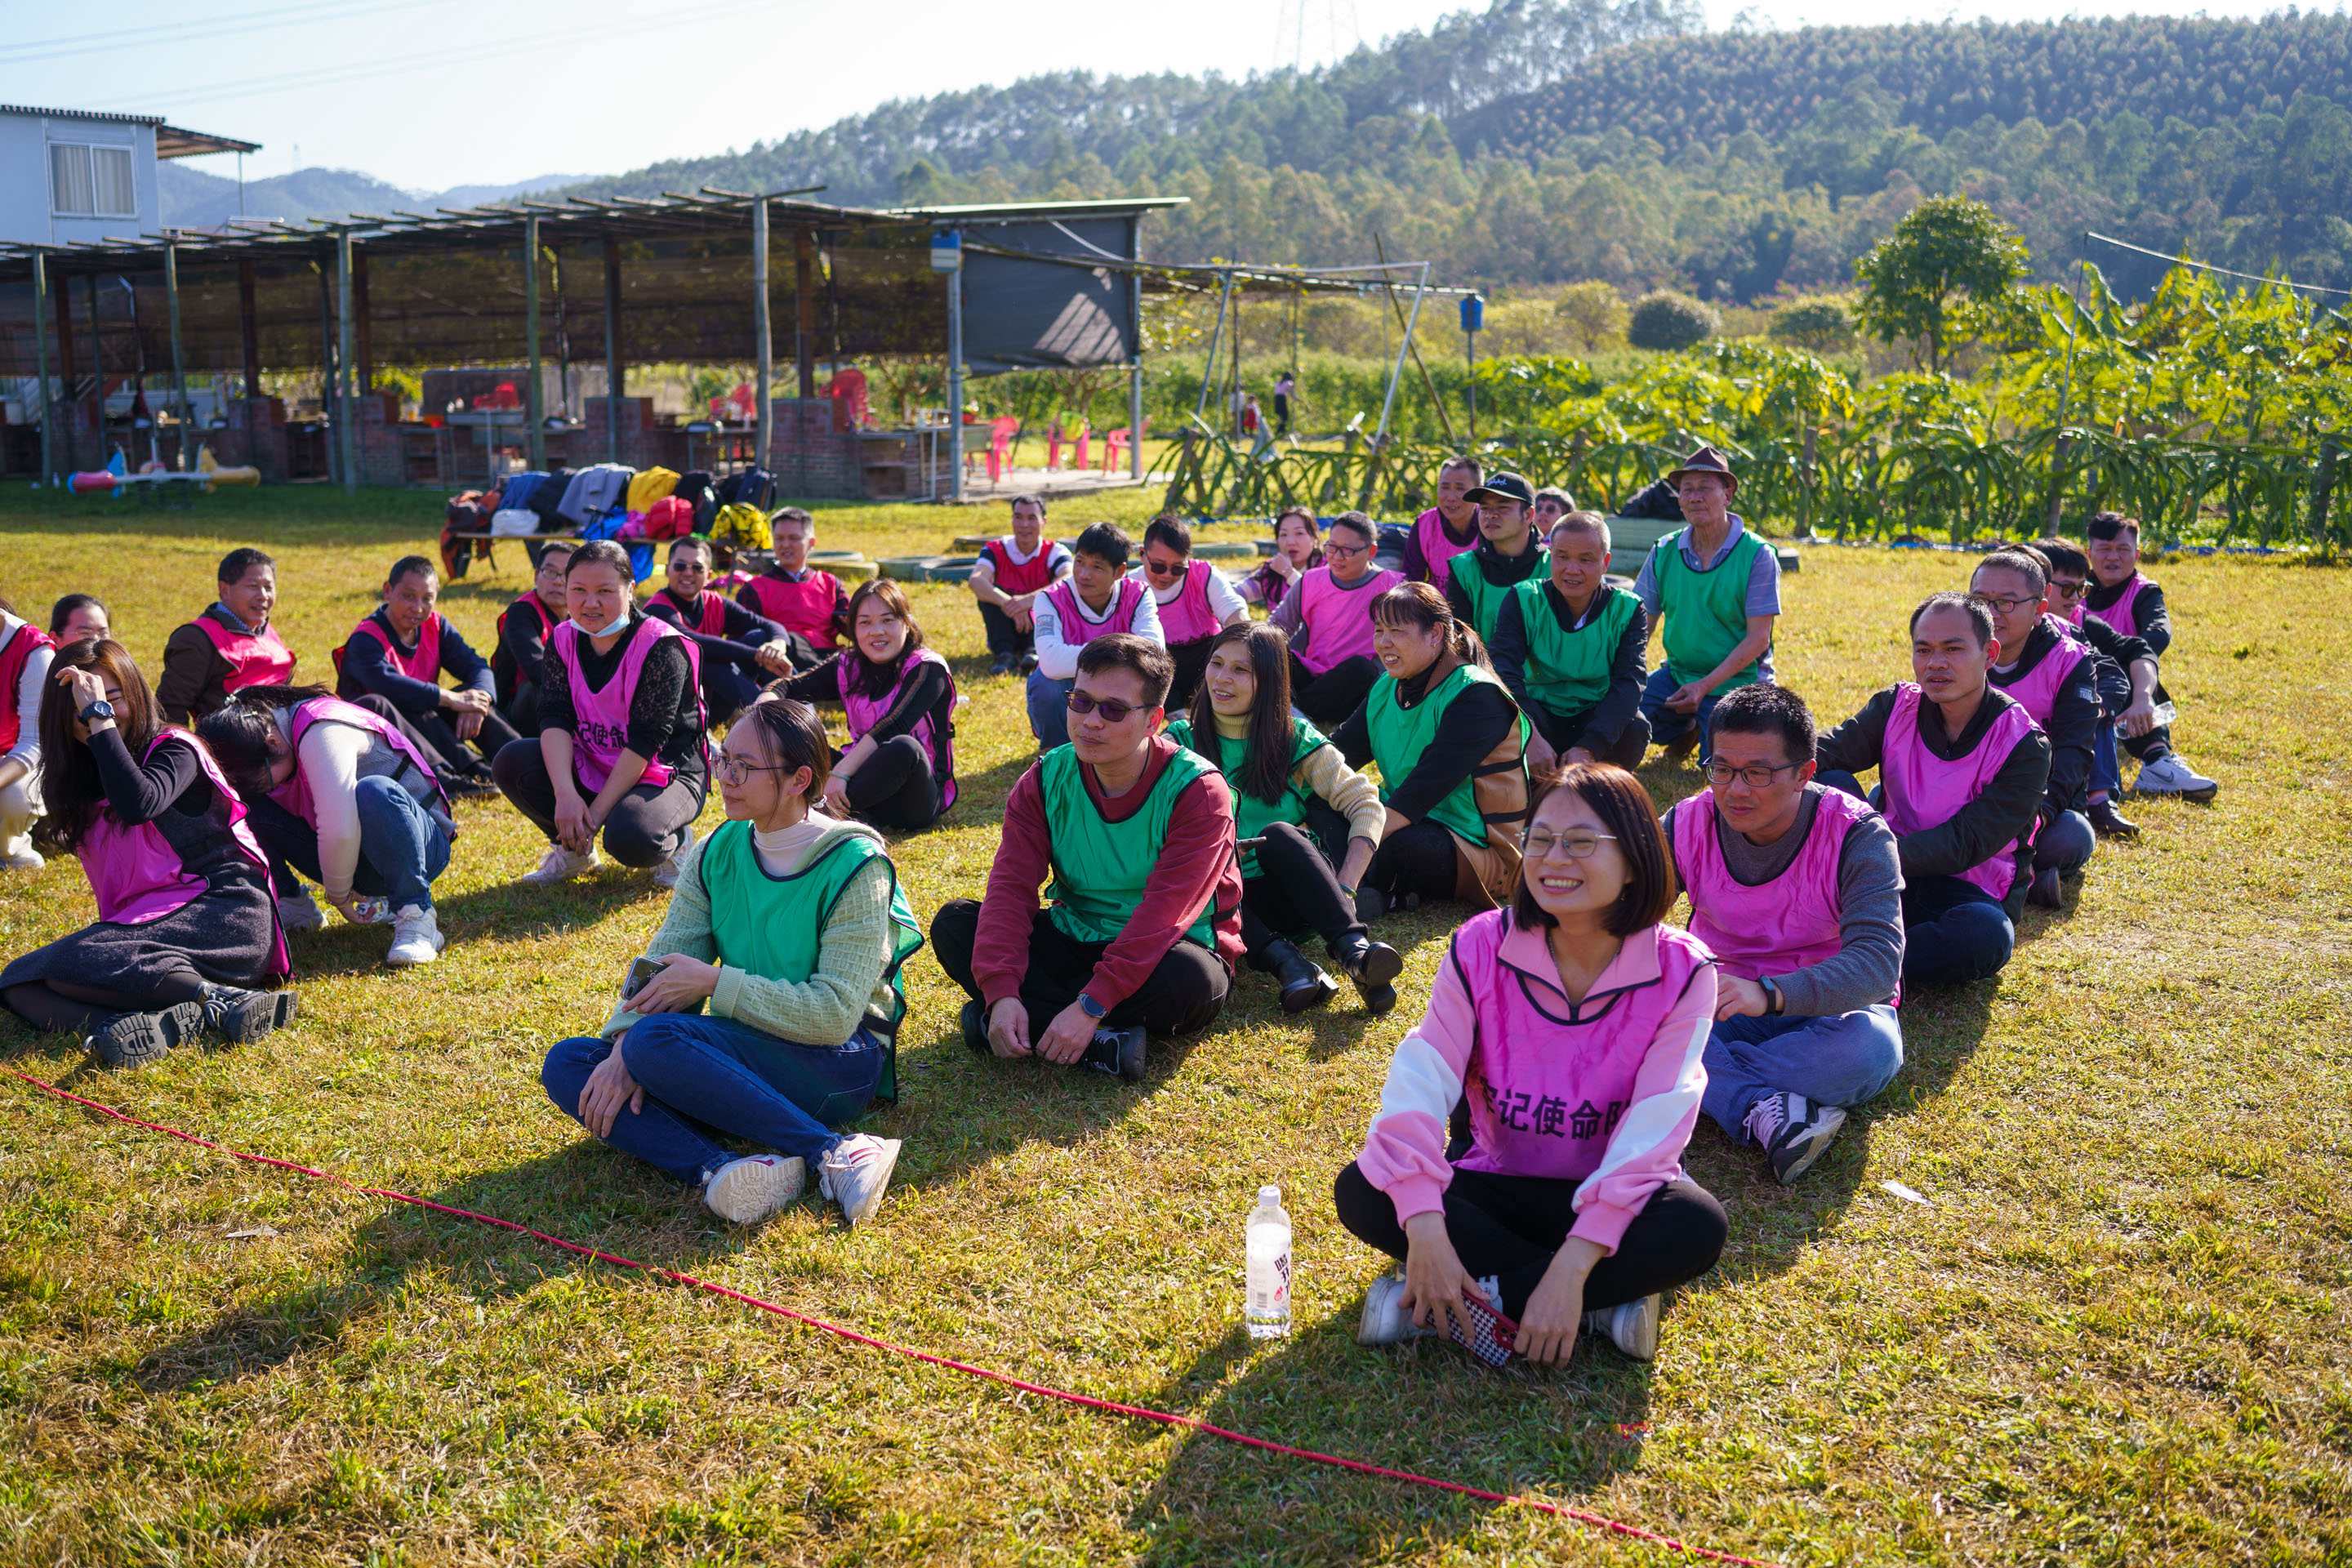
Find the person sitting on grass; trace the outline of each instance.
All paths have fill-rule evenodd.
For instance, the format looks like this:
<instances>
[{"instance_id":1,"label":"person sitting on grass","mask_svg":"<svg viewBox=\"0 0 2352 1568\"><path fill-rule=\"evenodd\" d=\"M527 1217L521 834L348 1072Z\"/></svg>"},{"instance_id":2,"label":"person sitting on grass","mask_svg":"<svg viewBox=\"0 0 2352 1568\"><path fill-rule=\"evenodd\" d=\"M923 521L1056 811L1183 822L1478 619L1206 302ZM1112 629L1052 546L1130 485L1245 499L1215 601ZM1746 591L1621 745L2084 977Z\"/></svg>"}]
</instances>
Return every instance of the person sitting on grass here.
<instances>
[{"instance_id":1,"label":"person sitting on grass","mask_svg":"<svg viewBox=\"0 0 2352 1568\"><path fill-rule=\"evenodd\" d=\"M1722 1206L1680 1168L1707 1081L1702 1059L1718 1004L1717 967L1698 940L1663 923L1675 896L1671 860L1646 791L1633 775L1610 764L1574 765L1539 791L1526 839L1527 859L1507 907L1476 914L1453 934L1423 1021L1398 1045L1362 1151L1335 1181L1336 1212L1346 1229L1405 1267L1370 1287L1359 1320L1358 1342L1383 1346L1440 1331L1496 1366L1514 1352L1537 1365L1566 1363L1581 1332L1601 1333L1633 1359L1654 1358L1663 1293L1711 1269L1727 1236ZM1449 1159L1448 1121L1457 1105L1467 1106L1468 1149Z\"/></svg>"},{"instance_id":2,"label":"person sitting on grass","mask_svg":"<svg viewBox=\"0 0 2352 1568\"><path fill-rule=\"evenodd\" d=\"M1263 605L1275 612L1306 573L1325 563L1319 521L1312 511L1301 506L1286 509L1274 519L1276 552L1239 584L1238 592L1245 602Z\"/></svg>"},{"instance_id":3,"label":"person sitting on grass","mask_svg":"<svg viewBox=\"0 0 2352 1568\"><path fill-rule=\"evenodd\" d=\"M1518 584L1542 580L1547 572L1545 536L1536 533L1533 524L1533 491L1517 473L1500 472L1468 493L1479 507L1480 541L1470 552L1451 562L1444 594L1456 620L1470 626L1487 645L1493 642L1498 616Z\"/></svg>"},{"instance_id":4,"label":"person sitting on grass","mask_svg":"<svg viewBox=\"0 0 2352 1568\"><path fill-rule=\"evenodd\" d=\"M1402 576L1409 581L1431 583L1443 593L1448 584L1452 559L1475 548L1480 537L1478 505L1468 494L1480 485L1484 472L1477 459L1459 455L1445 461L1440 468L1435 505L1421 512L1408 533L1403 550Z\"/></svg>"},{"instance_id":5,"label":"person sitting on grass","mask_svg":"<svg viewBox=\"0 0 2352 1568\"><path fill-rule=\"evenodd\" d=\"M15 960L0 970L0 1000L37 1031L73 1031L107 1067L142 1066L201 1035L237 1043L257 1039L291 1022L298 1005L293 991L268 989L291 972L263 852L247 826L244 804L202 744L184 730L163 726L145 680L127 650L110 640L85 640L58 648L37 720L43 744L43 817L32 834L38 849L78 857L97 905L97 921Z\"/></svg>"},{"instance_id":6,"label":"person sitting on grass","mask_svg":"<svg viewBox=\"0 0 2352 1568\"><path fill-rule=\"evenodd\" d=\"M1088 1068L1136 1082L1144 1075L1147 1036L1187 1036L1207 1026L1223 1008L1243 946L1240 915L1243 890L1231 791L1213 763L1160 734L1171 661L1156 640L1116 633L1090 640L1079 652L1075 685L1068 698L1070 742L1045 753L1019 778L1005 808L1003 836L982 900L952 900L933 919L930 941L942 969L971 998L961 1011L962 1037L974 1051Z\"/></svg>"},{"instance_id":7,"label":"person sitting on grass","mask_svg":"<svg viewBox=\"0 0 2352 1568\"><path fill-rule=\"evenodd\" d=\"M1646 671L1647 618L1636 595L1607 580L1611 541L1606 520L1594 511L1568 511L1551 524L1547 551L1547 574L1517 584L1497 615L1491 651L1496 671L1534 728L1529 742L1530 767L1604 760L1630 769L1639 765L1650 743L1651 727L1639 710Z\"/></svg>"},{"instance_id":8,"label":"person sitting on grass","mask_svg":"<svg viewBox=\"0 0 2352 1568\"><path fill-rule=\"evenodd\" d=\"M533 587L500 611L497 623L498 641L490 660L499 710L521 737L536 737L540 731L538 679L550 637L567 613L565 576L573 546L569 542L552 542L541 547L535 564Z\"/></svg>"},{"instance_id":9,"label":"person sitting on grass","mask_svg":"<svg viewBox=\"0 0 2352 1568\"><path fill-rule=\"evenodd\" d=\"M2083 608L2090 571L2087 554L2067 541L2048 537L2015 548L2040 560L2048 582L2042 614L2057 621L2100 656L2099 684L2102 707L2095 722L2083 814L2098 837L2137 837L2137 826L2120 816L2114 802L2121 791L2117 729L2124 725L2136 736L2154 728L2159 680L2157 656L2144 640L2123 634Z\"/></svg>"},{"instance_id":10,"label":"person sitting on grass","mask_svg":"<svg viewBox=\"0 0 2352 1568\"><path fill-rule=\"evenodd\" d=\"M48 684L57 639L16 615L5 600L0 600L0 869L36 871L47 863L31 843L31 828L41 814L40 780L41 745L38 718Z\"/></svg>"},{"instance_id":11,"label":"person sitting on grass","mask_svg":"<svg viewBox=\"0 0 2352 1568\"><path fill-rule=\"evenodd\" d=\"M1527 746L1532 729L1486 660L1475 635L1454 620L1438 590L1426 584L1401 584L1382 594L1371 607L1381 674L1360 708L1333 738L1349 765L1378 764L1386 815L1381 843L1360 885L1359 906L1367 921L1427 901L1455 900L1481 910L1508 900L1518 876L1518 835L1528 799Z\"/></svg>"},{"instance_id":12,"label":"person sitting on grass","mask_svg":"<svg viewBox=\"0 0 2352 1568\"><path fill-rule=\"evenodd\" d=\"M727 724L756 698L766 680L793 673L792 634L783 626L709 589L713 563L709 541L689 534L673 541L667 552L666 584L646 601L646 614L673 626L698 648L700 687L709 724L715 729Z\"/></svg>"},{"instance_id":13,"label":"person sitting on grass","mask_svg":"<svg viewBox=\"0 0 2352 1568\"><path fill-rule=\"evenodd\" d=\"M1133 635L1164 647L1164 638L1152 593L1125 574L1132 546L1129 537L1114 524L1099 522L1087 526L1074 543L1072 575L1043 591L1032 605L1036 665L1028 676L1026 696L1029 722L1041 752L1048 752L1068 742L1067 700L1074 688L1081 651L1091 640L1111 635Z\"/></svg>"},{"instance_id":14,"label":"person sitting on grass","mask_svg":"<svg viewBox=\"0 0 2352 1568\"><path fill-rule=\"evenodd\" d=\"M1724 693L1743 684L1773 679L1771 650L1774 622L1780 611L1778 556L1728 509L1738 484L1722 453L1703 446L1661 481L1672 486L1685 526L1664 537L1647 555L1633 586L1653 630L1662 630L1666 660L1650 673L1641 710L1672 762L1705 746L1712 708Z\"/></svg>"},{"instance_id":15,"label":"person sitting on grass","mask_svg":"<svg viewBox=\"0 0 2352 1568\"><path fill-rule=\"evenodd\" d=\"M2048 784L2051 745L2021 704L1989 683L1989 668L2000 655L1990 608L1974 596L1947 592L1929 595L1911 616L1915 682L1898 682L1874 695L1857 714L1816 741L1817 782L1861 797L1857 773L1876 767L1881 784L1874 800L1895 836L1904 886L1901 900L1906 938L1900 984L1907 991L1988 979L2004 967L2013 951L2016 922L2032 874L2032 837Z\"/></svg>"},{"instance_id":16,"label":"person sitting on grass","mask_svg":"<svg viewBox=\"0 0 2352 1568\"><path fill-rule=\"evenodd\" d=\"M292 869L320 883L329 902L353 924L390 921L394 930L384 963L398 969L434 962L444 949L431 885L446 868L457 829L448 798L428 761L393 724L319 688L247 687L198 723L198 733L248 805L250 826L273 863L273 879L282 886Z\"/></svg>"},{"instance_id":17,"label":"person sitting on grass","mask_svg":"<svg viewBox=\"0 0 2352 1568\"><path fill-rule=\"evenodd\" d=\"M1027 673L1035 667L1034 611L1040 595L1070 575L1074 562L1068 547L1045 537L1046 502L1043 497L1019 497L1011 501L1012 533L984 543L966 584L978 602L987 646L992 657L991 674Z\"/></svg>"},{"instance_id":18,"label":"person sitting on grass","mask_svg":"<svg viewBox=\"0 0 2352 1568\"><path fill-rule=\"evenodd\" d=\"M903 587L880 577L863 582L850 598L850 646L811 670L777 684L782 692L802 701L842 703L852 743L833 761L823 788L822 808L837 820L854 816L886 831L918 831L933 826L957 799L953 742L957 689L947 660L927 647Z\"/></svg>"},{"instance_id":19,"label":"person sitting on grass","mask_svg":"<svg viewBox=\"0 0 2352 1568\"><path fill-rule=\"evenodd\" d=\"M541 1073L549 1100L598 1139L697 1190L710 1211L735 1224L757 1224L800 1197L814 1162L821 1192L853 1226L873 1218L899 1157L900 1141L839 1130L874 1104L896 1102L896 1036L906 1009L899 972L922 941L886 847L870 827L835 821L815 808L831 755L822 721L807 703L768 696L751 705L730 732L715 767L728 820L687 858L665 918L609 1018L595 1036L565 1039L550 1049ZM765 1152L737 1156L718 1141L737 1138Z\"/></svg>"},{"instance_id":20,"label":"person sitting on grass","mask_svg":"<svg viewBox=\"0 0 2352 1568\"><path fill-rule=\"evenodd\" d=\"M438 579L432 562L419 554L395 561L382 591L383 603L356 626L345 644L334 650L337 696L349 702L370 695L381 698L404 716L459 787L485 792L493 788L488 765L501 748L520 738L519 731L496 710L495 679L488 663L437 610ZM451 689L439 684L445 675L457 684Z\"/></svg>"},{"instance_id":21,"label":"person sitting on grass","mask_svg":"<svg viewBox=\"0 0 2352 1568\"><path fill-rule=\"evenodd\" d=\"M2126 637L2138 637L2159 661L2167 656L2173 638L2163 589L2139 573L2139 525L2137 520L2117 511L2095 513L2086 529L2089 563L2094 580L2083 601L2084 609ZM2219 783L2199 773L2172 748L2170 726L2152 726L2139 732L2126 731L2125 747L2141 764L2132 787L2142 795L2175 795L2204 804L2218 795ZM2160 686L2153 693L2158 703L2171 700Z\"/></svg>"},{"instance_id":22,"label":"person sitting on grass","mask_svg":"<svg viewBox=\"0 0 2352 1568\"><path fill-rule=\"evenodd\" d=\"M110 638L110 619L107 607L96 595L85 593L69 593L58 598L52 606L49 621L49 636L55 645L81 640L103 640Z\"/></svg>"},{"instance_id":23,"label":"person sitting on grass","mask_svg":"<svg viewBox=\"0 0 2352 1568\"><path fill-rule=\"evenodd\" d=\"M1272 623L1285 632L1291 648L1293 701L1302 714L1328 731L1355 714L1381 672L1373 650L1372 605L1386 590L1405 581L1401 574L1374 566L1377 534L1370 518L1360 511L1349 511L1331 521L1325 547L1327 564L1307 570L1271 615Z\"/></svg>"},{"instance_id":24,"label":"person sitting on grass","mask_svg":"<svg viewBox=\"0 0 2352 1568\"><path fill-rule=\"evenodd\" d=\"M743 584L736 595L742 605L783 629L793 669L808 669L839 644L846 620L847 594L832 574L809 567L808 560L816 540L812 514L803 509L787 506L772 518L773 562L765 572Z\"/></svg>"},{"instance_id":25,"label":"person sitting on grass","mask_svg":"<svg viewBox=\"0 0 2352 1568\"><path fill-rule=\"evenodd\" d=\"M1883 1093L1902 1068L1903 1043L1896 1010L1905 943L1898 848L1893 831L1867 803L1815 783L1815 723L1801 697L1778 686L1755 684L1730 692L1715 710L1706 789L1668 810L1663 823L1678 877L1690 900L1689 932L1714 954L1718 963L1715 1023L1706 1046L1704 1109L1736 1145L1760 1147L1779 1182L1791 1184L1819 1160L1853 1108Z\"/></svg>"},{"instance_id":26,"label":"person sitting on grass","mask_svg":"<svg viewBox=\"0 0 2352 1568\"><path fill-rule=\"evenodd\" d=\"M154 697L167 723L184 726L221 706L231 693L247 686L289 684L297 659L269 624L277 592L274 560L257 548L245 547L230 551L218 564L216 602L196 617L174 630L168 638Z\"/></svg>"},{"instance_id":27,"label":"person sitting on grass","mask_svg":"<svg viewBox=\"0 0 2352 1568\"><path fill-rule=\"evenodd\" d=\"M1147 526L1137 581L1150 591L1164 641L1172 659L1176 675L1166 705L1180 711L1190 708L1213 641L1221 629L1249 620L1248 605L1222 573L1207 561L1192 558L1192 540L1190 527L1173 515L1162 515Z\"/></svg>"},{"instance_id":28,"label":"person sitting on grass","mask_svg":"<svg viewBox=\"0 0 2352 1568\"><path fill-rule=\"evenodd\" d=\"M1305 932L1320 936L1332 961L1355 984L1368 1012L1379 1016L1394 1008L1401 958L1391 947L1370 939L1356 908L1356 890L1376 851L1387 814L1374 784L1347 765L1330 742L1290 707L1287 646L1280 629L1262 623L1243 623L1218 633L1207 657L1204 679L1187 716L1169 721L1169 739L1216 763L1233 792L1243 876L1242 935L1252 965L1275 976L1283 1010L1294 1014L1328 1004L1338 988L1297 944ZM1336 868L1318 836L1345 848Z\"/></svg>"},{"instance_id":29,"label":"person sitting on grass","mask_svg":"<svg viewBox=\"0 0 2352 1568\"><path fill-rule=\"evenodd\" d=\"M655 868L656 883L670 888L695 837L692 826L708 795L707 734L698 690L697 649L676 628L643 615L635 603L629 557L617 542L601 541L583 545L572 555L566 573L568 618L553 634L540 673L541 734L507 745L494 761L500 791L550 839L551 848L526 883L547 887L584 874L598 865L596 839L625 867Z\"/></svg>"}]
</instances>

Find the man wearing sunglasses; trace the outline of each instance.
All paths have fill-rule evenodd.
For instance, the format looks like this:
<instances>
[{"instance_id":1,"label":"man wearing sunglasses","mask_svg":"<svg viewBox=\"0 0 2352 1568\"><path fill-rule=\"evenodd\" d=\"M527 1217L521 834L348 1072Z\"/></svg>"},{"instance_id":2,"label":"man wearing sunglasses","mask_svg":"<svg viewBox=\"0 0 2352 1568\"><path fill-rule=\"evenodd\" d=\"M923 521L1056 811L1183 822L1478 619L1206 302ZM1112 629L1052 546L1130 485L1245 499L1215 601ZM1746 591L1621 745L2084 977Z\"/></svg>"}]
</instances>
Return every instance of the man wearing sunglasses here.
<instances>
[{"instance_id":1,"label":"man wearing sunglasses","mask_svg":"<svg viewBox=\"0 0 2352 1568\"><path fill-rule=\"evenodd\" d=\"M934 951L947 974L971 997L961 1012L964 1040L976 1051L1086 1067L1134 1082L1143 1076L1146 1037L1190 1035L1217 1017L1244 951L1240 918L1242 886L1232 793L1214 765L1160 734L1172 661L1159 642L1129 634L1094 637L1078 651L1075 681L1066 700L1069 742L1048 752L1017 781L1005 807L1003 836L982 900L956 900L940 908L930 931Z\"/></svg>"},{"instance_id":2,"label":"man wearing sunglasses","mask_svg":"<svg viewBox=\"0 0 2352 1568\"><path fill-rule=\"evenodd\" d=\"M1204 670L1218 631L1248 618L1248 605L1230 581L1208 562L1191 559L1192 542L1190 527L1173 514L1155 518L1145 531L1140 568L1131 576L1150 591L1164 641L1174 665L1174 679L1164 705L1180 712L1188 710Z\"/></svg>"},{"instance_id":3,"label":"man wearing sunglasses","mask_svg":"<svg viewBox=\"0 0 2352 1568\"><path fill-rule=\"evenodd\" d=\"M1901 870L1895 835L1876 811L1858 797L1814 783L1816 725L1802 698L1777 685L1754 684L1733 690L1715 708L1706 791L1684 800L1663 818L1680 882L1691 900L1690 930L1718 959L1717 1020L1702 1056L1708 1078L1702 1106L1735 1144L1760 1146L1780 1183L1792 1184L1814 1164L1854 1107L1882 1093L1901 1069L1904 1048L1895 1010L1904 951Z\"/></svg>"}]
</instances>

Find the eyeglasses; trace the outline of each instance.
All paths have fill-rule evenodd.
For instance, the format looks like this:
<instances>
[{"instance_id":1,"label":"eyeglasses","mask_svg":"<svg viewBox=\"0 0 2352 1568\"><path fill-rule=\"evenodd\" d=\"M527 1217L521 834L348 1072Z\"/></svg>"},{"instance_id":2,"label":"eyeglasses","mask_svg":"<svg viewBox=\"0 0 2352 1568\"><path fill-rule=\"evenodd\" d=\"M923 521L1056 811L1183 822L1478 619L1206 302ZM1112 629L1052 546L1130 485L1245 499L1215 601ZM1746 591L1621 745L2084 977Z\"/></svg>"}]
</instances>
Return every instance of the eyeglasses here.
<instances>
[{"instance_id":1,"label":"eyeglasses","mask_svg":"<svg viewBox=\"0 0 2352 1568\"><path fill-rule=\"evenodd\" d=\"M761 764L751 762L742 756L722 751L715 761L714 771L724 783L740 785L752 773L763 772L782 772L797 771L799 764Z\"/></svg>"},{"instance_id":2,"label":"eyeglasses","mask_svg":"<svg viewBox=\"0 0 2352 1568\"><path fill-rule=\"evenodd\" d=\"M1081 715L1098 714L1106 723L1116 725L1144 710L1144 706L1114 700L1099 700L1074 689L1066 698L1066 706L1071 712Z\"/></svg>"},{"instance_id":3,"label":"eyeglasses","mask_svg":"<svg viewBox=\"0 0 2352 1568\"><path fill-rule=\"evenodd\" d=\"M1546 858L1556 848L1563 851L1570 859L1582 860L1591 858L1603 841L1615 842L1618 836L1578 831L1556 835L1549 833L1529 833L1524 841L1523 855L1528 861Z\"/></svg>"},{"instance_id":4,"label":"eyeglasses","mask_svg":"<svg viewBox=\"0 0 2352 1568\"><path fill-rule=\"evenodd\" d=\"M1712 784L1726 784L1736 776L1753 789L1768 788L1780 773L1790 771L1801 766L1801 763L1774 765L1756 763L1738 767L1719 760L1710 760L1704 767L1704 774Z\"/></svg>"},{"instance_id":5,"label":"eyeglasses","mask_svg":"<svg viewBox=\"0 0 2352 1568\"><path fill-rule=\"evenodd\" d=\"M2000 597L1979 594L1974 595L1979 601L2005 616L2014 614L2025 607L2041 603L2040 599L2032 596L2018 596Z\"/></svg>"},{"instance_id":6,"label":"eyeglasses","mask_svg":"<svg viewBox=\"0 0 2352 1568\"><path fill-rule=\"evenodd\" d=\"M1353 559L1367 553L1373 548L1369 544L1350 546L1339 543L1335 541L1326 542L1324 549L1327 555L1342 559Z\"/></svg>"}]
</instances>

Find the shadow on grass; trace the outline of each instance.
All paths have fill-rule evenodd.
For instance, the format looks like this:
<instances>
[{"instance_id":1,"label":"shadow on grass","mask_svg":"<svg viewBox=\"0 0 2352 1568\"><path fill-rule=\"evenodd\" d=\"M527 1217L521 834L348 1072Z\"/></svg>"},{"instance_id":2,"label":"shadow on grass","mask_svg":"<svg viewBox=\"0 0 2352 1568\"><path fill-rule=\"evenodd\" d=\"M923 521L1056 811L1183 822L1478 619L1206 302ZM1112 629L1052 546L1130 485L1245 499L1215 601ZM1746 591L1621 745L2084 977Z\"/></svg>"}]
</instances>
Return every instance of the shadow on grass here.
<instances>
[{"instance_id":1,"label":"shadow on grass","mask_svg":"<svg viewBox=\"0 0 2352 1568\"><path fill-rule=\"evenodd\" d=\"M667 894L642 874L611 866L594 875L549 889L515 882L435 899L435 910L450 949L482 942L529 938L554 931L593 927L617 909ZM296 967L291 984L381 971L392 931L389 925L356 927L331 916L324 930L289 938Z\"/></svg>"}]
</instances>

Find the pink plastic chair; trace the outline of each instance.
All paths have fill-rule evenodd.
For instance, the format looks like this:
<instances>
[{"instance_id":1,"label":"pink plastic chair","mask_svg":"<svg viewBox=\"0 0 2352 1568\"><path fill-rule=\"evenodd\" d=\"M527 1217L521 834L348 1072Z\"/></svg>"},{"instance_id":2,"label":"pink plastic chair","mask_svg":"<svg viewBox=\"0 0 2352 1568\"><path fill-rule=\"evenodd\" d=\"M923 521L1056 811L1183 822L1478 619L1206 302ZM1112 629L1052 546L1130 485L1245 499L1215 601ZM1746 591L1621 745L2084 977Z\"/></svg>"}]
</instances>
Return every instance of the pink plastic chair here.
<instances>
[{"instance_id":1,"label":"pink plastic chair","mask_svg":"<svg viewBox=\"0 0 2352 1568\"><path fill-rule=\"evenodd\" d=\"M1108 473L1117 471L1121 465L1124 456L1132 443L1132 437L1129 427L1118 427L1107 434L1101 471ZM1145 426L1148 433L1148 419Z\"/></svg>"},{"instance_id":2,"label":"pink plastic chair","mask_svg":"<svg viewBox=\"0 0 2352 1568\"><path fill-rule=\"evenodd\" d=\"M986 463L991 485L1001 483L1003 470L1008 461L1011 445L1020 427L1020 421L1016 416L997 416L990 423L990 444L986 453Z\"/></svg>"},{"instance_id":3,"label":"pink plastic chair","mask_svg":"<svg viewBox=\"0 0 2352 1568\"><path fill-rule=\"evenodd\" d=\"M1090 467L1090 447L1091 426L1082 423L1076 442L1073 468L1082 472Z\"/></svg>"}]
</instances>

